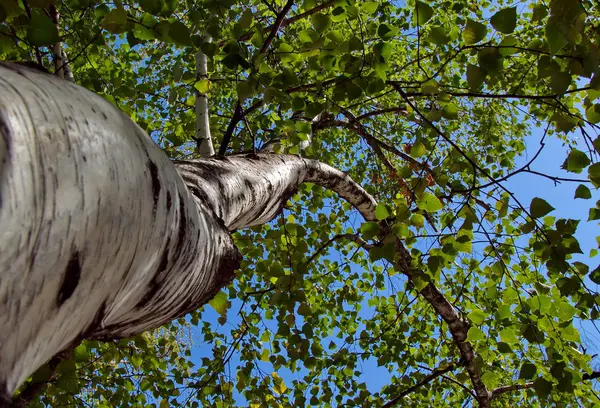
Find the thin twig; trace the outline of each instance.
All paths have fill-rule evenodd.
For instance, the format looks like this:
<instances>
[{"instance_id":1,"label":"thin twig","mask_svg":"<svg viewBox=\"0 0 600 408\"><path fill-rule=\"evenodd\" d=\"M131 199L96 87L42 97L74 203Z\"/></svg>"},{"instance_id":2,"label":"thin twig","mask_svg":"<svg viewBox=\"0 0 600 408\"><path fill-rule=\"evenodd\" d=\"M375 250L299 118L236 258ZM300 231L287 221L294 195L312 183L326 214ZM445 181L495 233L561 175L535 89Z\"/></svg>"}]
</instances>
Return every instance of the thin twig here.
<instances>
[{"instance_id":1,"label":"thin twig","mask_svg":"<svg viewBox=\"0 0 600 408\"><path fill-rule=\"evenodd\" d=\"M385 408L389 408L395 406L402 398L418 389L419 388L429 383L438 377L452 371L456 368L456 364L452 363L447 367L443 369L436 369L430 374L425 377L414 385L408 388L403 391L397 396L382 406Z\"/></svg>"}]
</instances>

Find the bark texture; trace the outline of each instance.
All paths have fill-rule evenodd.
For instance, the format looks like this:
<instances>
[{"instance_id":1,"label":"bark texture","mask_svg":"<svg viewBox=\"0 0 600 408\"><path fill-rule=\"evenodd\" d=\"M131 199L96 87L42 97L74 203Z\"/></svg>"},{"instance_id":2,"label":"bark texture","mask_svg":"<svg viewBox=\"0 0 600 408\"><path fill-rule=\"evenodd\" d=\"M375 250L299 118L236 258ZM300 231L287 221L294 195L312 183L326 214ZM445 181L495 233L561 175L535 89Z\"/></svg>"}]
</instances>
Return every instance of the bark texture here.
<instances>
[{"instance_id":1,"label":"bark texture","mask_svg":"<svg viewBox=\"0 0 600 408\"><path fill-rule=\"evenodd\" d=\"M106 100L70 82L19 65L0 63L0 401L7 401L23 381L41 365L82 338L111 339L126 337L160 326L205 304L224 286L232 280L240 261L240 253L234 245L229 231L267 222L276 215L301 182L310 181L332 189L355 206L367 219L373 219L375 201L345 174L322 163L290 156L248 154L217 159L171 162L144 131Z\"/></svg>"}]
</instances>

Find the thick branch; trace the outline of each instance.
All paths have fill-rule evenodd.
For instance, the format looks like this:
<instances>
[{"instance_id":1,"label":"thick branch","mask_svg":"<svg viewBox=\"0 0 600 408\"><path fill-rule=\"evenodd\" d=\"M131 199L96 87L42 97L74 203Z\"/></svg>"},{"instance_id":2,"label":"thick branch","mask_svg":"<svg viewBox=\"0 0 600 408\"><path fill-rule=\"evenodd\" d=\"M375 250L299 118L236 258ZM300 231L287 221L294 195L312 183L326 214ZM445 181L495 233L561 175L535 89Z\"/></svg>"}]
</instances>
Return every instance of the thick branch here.
<instances>
[{"instance_id":1,"label":"thick branch","mask_svg":"<svg viewBox=\"0 0 600 408\"><path fill-rule=\"evenodd\" d=\"M263 154L249 154L229 155L224 158L204 160L177 161L173 163L191 191L206 205L212 208L230 231L263 224L273 219L281 210L287 201L295 192L299 184L305 182L312 182L335 192L352 205L369 221L375 220L375 200L360 186L344 173L318 161L301 158L295 155Z\"/></svg>"}]
</instances>

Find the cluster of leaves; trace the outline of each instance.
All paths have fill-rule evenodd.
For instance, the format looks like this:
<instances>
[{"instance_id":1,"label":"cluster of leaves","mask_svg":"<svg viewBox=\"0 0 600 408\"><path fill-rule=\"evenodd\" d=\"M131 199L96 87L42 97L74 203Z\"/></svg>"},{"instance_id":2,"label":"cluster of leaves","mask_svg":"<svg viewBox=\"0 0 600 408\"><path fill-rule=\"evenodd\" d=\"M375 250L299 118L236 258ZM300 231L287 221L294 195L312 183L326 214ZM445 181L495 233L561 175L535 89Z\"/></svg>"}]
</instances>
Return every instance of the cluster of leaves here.
<instances>
[{"instance_id":1,"label":"cluster of leaves","mask_svg":"<svg viewBox=\"0 0 600 408\"><path fill-rule=\"evenodd\" d=\"M174 325L142 338L114 343L85 343L63 372L72 380L54 379L40 400L44 404L71 403L82 405L98 399L114 405L180 404L221 407L246 403L252 406L383 406L401 395L406 405L455 406L475 400L470 379L446 325L417 291L432 281L471 325L467 339L475 348L475 363L485 385L502 404L537 406L598 403L589 376L594 364L577 329L579 322L598 318L600 298L591 283L600 283L600 270L591 264L598 248L583 256L577 233L582 214L552 216L552 204L535 197L527 207L505 185L516 175L526 173L558 182L567 180L533 171L546 138L559 138L566 148L556 164L580 179L573 198L590 200L600 184L600 127L600 10L594 1L496 2L458 0L416 1L302 1L289 6L282 1L186 0L64 0L56 4L62 19L55 24L46 12L54 0L4 1L0 5L0 55L9 60L34 60L52 68L52 45L60 41L69 58L76 82L108 98L146 129L171 157L194 157L194 88L209 94L212 132L219 143L239 102L245 119L235 122L228 152L251 149L253 138L283 137L286 151L296 153L298 143L314 130L313 144L305 153L346 171L381 201L376 216L392 224L390 238L381 240L379 223L363 223L349 207L318 186L304 185L275 223L235 234L245 260L235 282L206 307ZM421 274L411 283L392 266L395 259L394 237L402 238ZM190 349L176 346L186 324L208 346L190 360ZM196 79L194 54L201 49L209 58L209 81ZM529 140L541 141L527 165L515 167ZM291 118L298 111L311 118L325 110L327 114L315 126ZM600 202L592 204L586 221L594 223L600 218Z\"/></svg>"}]
</instances>

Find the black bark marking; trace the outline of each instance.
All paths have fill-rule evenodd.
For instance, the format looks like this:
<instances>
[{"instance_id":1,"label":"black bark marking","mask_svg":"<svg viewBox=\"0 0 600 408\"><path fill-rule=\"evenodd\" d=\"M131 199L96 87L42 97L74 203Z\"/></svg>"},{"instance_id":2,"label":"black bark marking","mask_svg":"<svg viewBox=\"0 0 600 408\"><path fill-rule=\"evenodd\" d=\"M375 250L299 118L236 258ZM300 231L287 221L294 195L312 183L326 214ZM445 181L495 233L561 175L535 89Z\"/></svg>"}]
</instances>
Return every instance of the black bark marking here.
<instances>
[{"instance_id":1,"label":"black bark marking","mask_svg":"<svg viewBox=\"0 0 600 408\"><path fill-rule=\"evenodd\" d=\"M10 129L8 125L8 120L0 112L0 138L1 136L5 146L6 152L4 157L2 157L2 162L3 164L7 162L11 155L12 140L11 133Z\"/></svg>"},{"instance_id":2,"label":"black bark marking","mask_svg":"<svg viewBox=\"0 0 600 408\"><path fill-rule=\"evenodd\" d=\"M4 173L3 169L8 163L10 159L11 155L12 141L11 132L6 119L3 114L0 113L0 136L4 145L5 152L0 159L0 176ZM2 196L0 194L0 208L2 208L3 200ZM0 178L0 184L2 181Z\"/></svg>"},{"instance_id":3,"label":"black bark marking","mask_svg":"<svg viewBox=\"0 0 600 408\"><path fill-rule=\"evenodd\" d=\"M166 200L167 201L166 206L168 212L171 208L172 204L172 200L171 195L169 191L167 191Z\"/></svg>"},{"instance_id":4,"label":"black bark marking","mask_svg":"<svg viewBox=\"0 0 600 408\"><path fill-rule=\"evenodd\" d=\"M179 257L183 256L184 250L187 242L186 238L187 226L187 222L186 211L183 198L180 193L178 196L179 200L179 225L176 245L175 246L174 259L178 259Z\"/></svg>"},{"instance_id":5,"label":"black bark marking","mask_svg":"<svg viewBox=\"0 0 600 408\"><path fill-rule=\"evenodd\" d=\"M102 327L102 322L105 316L106 308L106 300L104 300L100 306L92 322L88 327L83 336L85 338L93 336L93 333L101 331Z\"/></svg>"},{"instance_id":6,"label":"black bark marking","mask_svg":"<svg viewBox=\"0 0 600 408\"><path fill-rule=\"evenodd\" d=\"M149 284L143 297L136 305L135 308L142 308L146 306L154 297L160 288L162 279L161 274L167 269L169 261L169 246L170 242L168 239L157 270Z\"/></svg>"},{"instance_id":7,"label":"black bark marking","mask_svg":"<svg viewBox=\"0 0 600 408\"><path fill-rule=\"evenodd\" d=\"M153 199L153 214L156 214L157 207L158 203L161 186L160 180L158 174L158 169L155 163L151 160L146 163L150 172L152 185Z\"/></svg>"},{"instance_id":8,"label":"black bark marking","mask_svg":"<svg viewBox=\"0 0 600 408\"><path fill-rule=\"evenodd\" d=\"M81 276L81 268L80 255L78 251L74 251L63 274L63 280L58 293L57 303L58 307L62 306L73 294L77 287Z\"/></svg>"}]
</instances>

